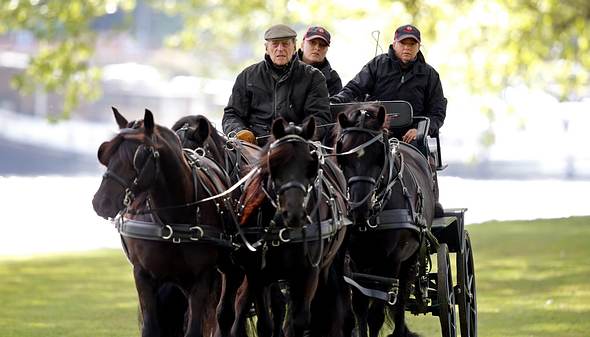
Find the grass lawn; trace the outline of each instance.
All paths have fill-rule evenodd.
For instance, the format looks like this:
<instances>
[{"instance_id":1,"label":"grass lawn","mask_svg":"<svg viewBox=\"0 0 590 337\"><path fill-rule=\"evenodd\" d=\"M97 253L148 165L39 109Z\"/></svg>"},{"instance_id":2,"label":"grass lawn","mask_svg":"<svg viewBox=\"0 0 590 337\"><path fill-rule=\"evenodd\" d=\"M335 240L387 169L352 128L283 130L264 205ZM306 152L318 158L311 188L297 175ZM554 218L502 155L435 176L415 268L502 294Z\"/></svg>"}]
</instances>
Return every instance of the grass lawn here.
<instances>
[{"instance_id":1,"label":"grass lawn","mask_svg":"<svg viewBox=\"0 0 590 337\"><path fill-rule=\"evenodd\" d=\"M0 258L0 336L5 337L61 337L138 336L137 311L137 299L130 265L121 251L113 250L102 250L93 252L62 255L53 255L23 259L19 258Z\"/></svg>"},{"instance_id":2,"label":"grass lawn","mask_svg":"<svg viewBox=\"0 0 590 337\"><path fill-rule=\"evenodd\" d=\"M577 337L588 336L590 323L590 217L574 217L565 219L505 222L491 222L468 226L472 241L475 261L479 318L479 337L521 337L536 336ZM129 264L120 250L103 250L94 252L23 258L0 257L0 337L56 336L63 337L138 336L136 294ZM415 317L408 313L410 327L424 336L441 336L437 318L430 316Z\"/></svg>"},{"instance_id":3,"label":"grass lawn","mask_svg":"<svg viewBox=\"0 0 590 337\"><path fill-rule=\"evenodd\" d=\"M478 314L478 335L484 337L581 337L589 335L590 325L590 217L571 217L573 218L530 221L498 222L488 222L467 227L471 237L476 271ZM410 316L410 328L426 336L441 336L437 317L429 316ZM454 253L450 258L454 263Z\"/></svg>"}]
</instances>

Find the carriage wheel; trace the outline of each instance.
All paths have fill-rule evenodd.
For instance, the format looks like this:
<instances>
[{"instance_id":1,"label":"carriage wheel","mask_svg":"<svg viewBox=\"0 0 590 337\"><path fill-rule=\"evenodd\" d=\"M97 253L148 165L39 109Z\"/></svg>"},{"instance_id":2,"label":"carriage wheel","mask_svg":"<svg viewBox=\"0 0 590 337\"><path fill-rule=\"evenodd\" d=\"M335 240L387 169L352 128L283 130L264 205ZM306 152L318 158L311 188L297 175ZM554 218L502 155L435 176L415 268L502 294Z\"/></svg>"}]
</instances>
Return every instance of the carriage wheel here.
<instances>
[{"instance_id":1,"label":"carriage wheel","mask_svg":"<svg viewBox=\"0 0 590 337\"><path fill-rule=\"evenodd\" d=\"M461 337L477 337L477 312L476 289L474 263L471 243L469 233L465 230L465 245L463 253L457 253L457 265L458 299Z\"/></svg>"},{"instance_id":2,"label":"carriage wheel","mask_svg":"<svg viewBox=\"0 0 590 337\"><path fill-rule=\"evenodd\" d=\"M437 287L439 307L439 318L443 337L456 337L456 322L455 299L452 280L451 267L449 261L449 253L447 244L441 243L437 252Z\"/></svg>"}]
</instances>

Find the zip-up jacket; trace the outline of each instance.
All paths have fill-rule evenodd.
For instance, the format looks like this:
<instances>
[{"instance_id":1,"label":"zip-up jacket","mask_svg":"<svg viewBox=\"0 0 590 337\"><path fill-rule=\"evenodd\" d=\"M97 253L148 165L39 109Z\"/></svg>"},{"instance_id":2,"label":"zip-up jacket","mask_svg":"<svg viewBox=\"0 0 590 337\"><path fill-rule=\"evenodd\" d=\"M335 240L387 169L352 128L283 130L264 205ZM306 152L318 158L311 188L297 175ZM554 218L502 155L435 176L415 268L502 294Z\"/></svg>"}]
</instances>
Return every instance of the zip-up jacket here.
<instances>
[{"instance_id":1,"label":"zip-up jacket","mask_svg":"<svg viewBox=\"0 0 590 337\"><path fill-rule=\"evenodd\" d=\"M447 101L444 95L439 75L436 70L425 62L423 55L419 52L416 60L407 67L402 67L401 62L396 56L392 45L390 45L388 53L379 55L366 64L356 76L336 95L330 98L331 102L340 103L355 101L376 100L384 101L389 100L404 100L410 102L413 108L414 116L422 116L429 117L430 121L429 135L433 136L437 134L445 119Z\"/></svg>"},{"instance_id":2,"label":"zip-up jacket","mask_svg":"<svg viewBox=\"0 0 590 337\"><path fill-rule=\"evenodd\" d=\"M247 129L252 131L258 139L258 144L263 145L267 140L273 120L282 116L286 121L301 124L310 116L315 116L317 126L329 123L330 119L328 92L325 79L320 71L300 61L294 56L284 73L278 74L273 66L269 56L265 55L264 60L245 69L238 75L222 119L223 131L227 134ZM325 131L321 126L316 132L316 138L322 138Z\"/></svg>"}]
</instances>

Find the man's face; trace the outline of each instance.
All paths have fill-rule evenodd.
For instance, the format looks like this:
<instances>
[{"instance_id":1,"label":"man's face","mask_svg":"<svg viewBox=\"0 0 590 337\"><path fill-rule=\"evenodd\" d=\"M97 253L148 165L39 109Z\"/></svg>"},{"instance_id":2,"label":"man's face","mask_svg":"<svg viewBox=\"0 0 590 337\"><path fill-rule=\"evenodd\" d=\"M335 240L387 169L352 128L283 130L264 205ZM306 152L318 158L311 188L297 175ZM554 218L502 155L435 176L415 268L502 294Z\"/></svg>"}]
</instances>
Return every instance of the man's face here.
<instances>
[{"instance_id":1,"label":"man's face","mask_svg":"<svg viewBox=\"0 0 590 337\"><path fill-rule=\"evenodd\" d=\"M309 40L304 40L301 47L303 54L303 62L309 64L319 63L324 61L327 52L329 47L327 43L323 40L319 38Z\"/></svg>"},{"instance_id":2,"label":"man's face","mask_svg":"<svg viewBox=\"0 0 590 337\"><path fill-rule=\"evenodd\" d=\"M294 54L295 50L295 43L293 39L282 39L280 40L272 40L265 43L266 47L266 51L275 65L280 66L286 65L292 58Z\"/></svg>"},{"instance_id":3,"label":"man's face","mask_svg":"<svg viewBox=\"0 0 590 337\"><path fill-rule=\"evenodd\" d=\"M394 42L394 50L396 55L403 63L407 63L415 59L420 48L420 44L415 40L411 38L406 38L402 40Z\"/></svg>"}]
</instances>

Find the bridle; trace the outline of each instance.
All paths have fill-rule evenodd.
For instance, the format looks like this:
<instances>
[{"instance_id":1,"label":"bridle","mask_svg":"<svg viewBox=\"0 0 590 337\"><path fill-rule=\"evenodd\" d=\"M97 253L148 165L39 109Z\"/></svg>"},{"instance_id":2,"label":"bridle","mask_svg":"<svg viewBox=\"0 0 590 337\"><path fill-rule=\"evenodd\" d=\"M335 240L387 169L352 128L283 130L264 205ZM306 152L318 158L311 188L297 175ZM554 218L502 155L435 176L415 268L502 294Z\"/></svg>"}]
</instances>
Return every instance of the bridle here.
<instances>
[{"instance_id":1,"label":"bridle","mask_svg":"<svg viewBox=\"0 0 590 337\"><path fill-rule=\"evenodd\" d=\"M350 192L350 187L355 184L364 183L370 185L370 192L358 201L352 201L348 198L349 212L362 206L371 198L373 206L370 210L370 217L373 217L381 212L391 194L391 190L393 186L402 174L403 166L402 164L398 170L395 166L395 156L401 156L397 150L400 142L395 138L388 139L386 130L380 131L369 129L364 126L366 111L361 110L361 113L358 127L349 127L343 129L336 143L340 145L344 137L352 133L357 133L368 134L371 138L365 142L348 151L336 154L336 156L344 156L354 154L361 156L364 152L366 148L377 142L382 143L383 151L385 157L383 166L377 178L371 176L359 175L353 176L347 179L347 188Z\"/></svg>"},{"instance_id":2,"label":"bridle","mask_svg":"<svg viewBox=\"0 0 590 337\"><path fill-rule=\"evenodd\" d=\"M307 186L303 182L296 180L290 180L277 187L272 176L270 161L272 150L277 148L282 145L289 143L302 143L306 144L310 147L310 153L316 155L318 158L318 172L323 160L323 156L318 155L321 152L316 149L311 149L313 147L313 143L298 135L289 134L276 140L270 144L267 159L267 166L269 171L267 185L270 189L263 188L263 190L275 208L279 211L281 207L280 198L287 190L294 189L301 190L304 194L304 207L308 203L311 191L316 183L318 179L316 178L314 183ZM274 198L271 194L275 194Z\"/></svg>"},{"instance_id":3,"label":"bridle","mask_svg":"<svg viewBox=\"0 0 590 337\"><path fill-rule=\"evenodd\" d=\"M175 132L181 141L185 139L187 131L189 130L190 126L191 125L187 122L183 124L182 127L175 131Z\"/></svg>"},{"instance_id":4,"label":"bridle","mask_svg":"<svg viewBox=\"0 0 590 337\"><path fill-rule=\"evenodd\" d=\"M160 156L159 152L154 145L150 145L140 144L135 151L133 157L133 168L136 174L127 180L109 169L103 174L103 179L111 179L113 180L123 187L125 195L123 199L123 207L128 208L134 200L137 193L153 184L159 175L160 165ZM143 151L150 152L143 164L139 168L138 158ZM152 160L155 168L152 176L148 176L150 165L148 165ZM155 144L155 138L153 138L151 143Z\"/></svg>"},{"instance_id":5,"label":"bridle","mask_svg":"<svg viewBox=\"0 0 590 337\"><path fill-rule=\"evenodd\" d=\"M268 170L268 179L267 183L268 189L263 186L262 189L273 206L276 210L271 226L273 226L281 216L281 205L280 200L282 195L287 191L292 189L301 190L304 194L304 200L302 204L305 213L306 223L302 225L302 240L304 253L310 264L315 267L319 266L324 256L324 245L322 225L321 214L320 207L322 203L322 196L326 197L329 201L330 208L332 212L332 220L329 220L330 224L336 217L336 203L330 191L323 191L323 185L326 179L322 167L324 165L325 155L322 151L321 144L306 139L298 135L290 134L276 140L269 145L267 160ZM302 143L307 145L310 150L311 155L316 156L317 160L316 175L311 184L307 185L301 181L293 180L288 181L277 187L274 182L270 162L272 151L282 145L288 143ZM317 228L319 244L319 250L316 257L312 257L308 247L308 240L306 232L309 225ZM283 236L284 231L291 229L286 225L280 229L278 237L280 241L286 243L292 240ZM309 203L311 196L315 196L315 202L312 206ZM328 230L327 232L330 236L334 234Z\"/></svg>"}]
</instances>

